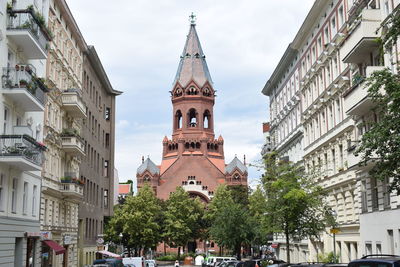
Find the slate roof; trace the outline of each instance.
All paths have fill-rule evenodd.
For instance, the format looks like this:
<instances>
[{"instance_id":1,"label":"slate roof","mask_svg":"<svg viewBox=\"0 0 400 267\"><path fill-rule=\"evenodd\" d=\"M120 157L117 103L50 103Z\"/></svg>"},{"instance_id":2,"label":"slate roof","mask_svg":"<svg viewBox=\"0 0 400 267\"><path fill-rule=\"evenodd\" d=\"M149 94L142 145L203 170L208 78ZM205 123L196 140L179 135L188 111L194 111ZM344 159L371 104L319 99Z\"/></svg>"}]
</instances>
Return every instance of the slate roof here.
<instances>
[{"instance_id":1,"label":"slate roof","mask_svg":"<svg viewBox=\"0 0 400 267\"><path fill-rule=\"evenodd\" d=\"M157 174L161 173L160 172L159 168L157 167L155 163L150 160L150 158L148 158L138 167L137 172L137 174L143 174L146 170L150 172L152 175Z\"/></svg>"},{"instance_id":2,"label":"slate roof","mask_svg":"<svg viewBox=\"0 0 400 267\"><path fill-rule=\"evenodd\" d=\"M173 85L175 85L178 81L184 88L192 79L198 84L201 88L207 81L212 85L212 81L201 45L196 31L195 24L191 23L189 32L180 61Z\"/></svg>"},{"instance_id":3,"label":"slate roof","mask_svg":"<svg viewBox=\"0 0 400 267\"><path fill-rule=\"evenodd\" d=\"M231 173L237 168L243 173L247 172L247 168L235 155L235 157L225 168L225 172L230 174Z\"/></svg>"}]
</instances>

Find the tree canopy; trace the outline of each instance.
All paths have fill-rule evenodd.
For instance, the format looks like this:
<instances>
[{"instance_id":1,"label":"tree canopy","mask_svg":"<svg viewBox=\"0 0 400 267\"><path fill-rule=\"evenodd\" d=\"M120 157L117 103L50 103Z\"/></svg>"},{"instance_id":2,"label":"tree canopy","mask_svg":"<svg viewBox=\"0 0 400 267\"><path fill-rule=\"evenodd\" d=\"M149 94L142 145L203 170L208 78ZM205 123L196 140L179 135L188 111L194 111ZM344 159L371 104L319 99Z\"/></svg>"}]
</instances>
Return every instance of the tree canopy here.
<instances>
[{"instance_id":1,"label":"tree canopy","mask_svg":"<svg viewBox=\"0 0 400 267\"><path fill-rule=\"evenodd\" d=\"M286 241L286 246L289 247L290 243L290 239L315 238L319 239L319 235L325 228L330 209L323 201L325 194L323 188L317 185L309 176L305 174L302 168L286 161L277 160L277 153L272 153L265 158L266 167L265 174L262 180L264 189L267 195L266 206L266 224L271 232L284 234ZM290 258L289 249L287 249L287 261L290 262Z\"/></svg>"},{"instance_id":2,"label":"tree canopy","mask_svg":"<svg viewBox=\"0 0 400 267\"><path fill-rule=\"evenodd\" d=\"M204 206L198 198L190 198L189 194L181 187L177 187L176 191L172 193L166 203L166 209L164 213L164 229L163 236L166 243L171 246L178 247L178 259L180 255L180 248L186 244L195 237L200 236L201 224L201 219L204 213Z\"/></svg>"}]
</instances>

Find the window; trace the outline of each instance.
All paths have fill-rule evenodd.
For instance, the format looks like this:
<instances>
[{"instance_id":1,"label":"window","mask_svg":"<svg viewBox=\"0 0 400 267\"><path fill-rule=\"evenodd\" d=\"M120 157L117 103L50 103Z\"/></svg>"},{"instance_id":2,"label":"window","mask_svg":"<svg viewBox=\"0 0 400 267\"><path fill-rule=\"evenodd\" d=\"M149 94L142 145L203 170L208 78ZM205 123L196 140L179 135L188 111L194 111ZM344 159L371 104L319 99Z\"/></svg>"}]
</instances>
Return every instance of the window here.
<instances>
[{"instance_id":1,"label":"window","mask_svg":"<svg viewBox=\"0 0 400 267\"><path fill-rule=\"evenodd\" d=\"M5 188L4 182L5 178L4 180L4 174L1 173L0 176L0 211L4 211L4 191L5 193L4 186Z\"/></svg>"},{"instance_id":2,"label":"window","mask_svg":"<svg viewBox=\"0 0 400 267\"><path fill-rule=\"evenodd\" d=\"M108 177L109 173L109 161L107 160L105 160L104 163L103 176Z\"/></svg>"},{"instance_id":3,"label":"window","mask_svg":"<svg viewBox=\"0 0 400 267\"><path fill-rule=\"evenodd\" d=\"M179 109L176 113L176 129L181 129L182 127L182 114L180 110Z\"/></svg>"},{"instance_id":4,"label":"window","mask_svg":"<svg viewBox=\"0 0 400 267\"><path fill-rule=\"evenodd\" d=\"M336 160L335 149L332 149L331 152L332 158L332 162L333 174L336 173Z\"/></svg>"},{"instance_id":5,"label":"window","mask_svg":"<svg viewBox=\"0 0 400 267\"><path fill-rule=\"evenodd\" d=\"M108 106L105 110L105 118L106 120L110 120L111 116L111 110Z\"/></svg>"},{"instance_id":6,"label":"window","mask_svg":"<svg viewBox=\"0 0 400 267\"><path fill-rule=\"evenodd\" d=\"M28 183L26 182L24 182L23 191L23 214L26 214L27 212L27 205L28 189Z\"/></svg>"},{"instance_id":7,"label":"window","mask_svg":"<svg viewBox=\"0 0 400 267\"><path fill-rule=\"evenodd\" d=\"M105 189L104 192L104 207L107 208L108 208L108 189Z\"/></svg>"},{"instance_id":8,"label":"window","mask_svg":"<svg viewBox=\"0 0 400 267\"><path fill-rule=\"evenodd\" d=\"M192 109L189 110L188 115L189 120L188 121L188 126L191 127L197 127L197 114L196 110L192 108Z\"/></svg>"},{"instance_id":9,"label":"window","mask_svg":"<svg viewBox=\"0 0 400 267\"><path fill-rule=\"evenodd\" d=\"M12 197L11 195L12 200L11 205L11 209L12 213L16 213L17 205L17 190L18 182L17 178L13 178L12 183Z\"/></svg>"},{"instance_id":10,"label":"window","mask_svg":"<svg viewBox=\"0 0 400 267\"><path fill-rule=\"evenodd\" d=\"M205 129L209 129L210 127L210 118L211 116L209 111L207 109L204 113L203 119L204 121L204 127Z\"/></svg>"},{"instance_id":11,"label":"window","mask_svg":"<svg viewBox=\"0 0 400 267\"><path fill-rule=\"evenodd\" d=\"M106 133L105 140L105 144L106 148L109 148L110 144L110 134L108 133Z\"/></svg>"},{"instance_id":12,"label":"window","mask_svg":"<svg viewBox=\"0 0 400 267\"><path fill-rule=\"evenodd\" d=\"M362 212L367 212L368 210L368 205L367 194L366 185L366 181L362 181L361 186L361 204Z\"/></svg>"},{"instance_id":13,"label":"window","mask_svg":"<svg viewBox=\"0 0 400 267\"><path fill-rule=\"evenodd\" d=\"M4 117L3 128L3 134L4 134L8 133L9 123L9 110L8 108L4 108L4 114L3 119Z\"/></svg>"},{"instance_id":14,"label":"window","mask_svg":"<svg viewBox=\"0 0 400 267\"><path fill-rule=\"evenodd\" d=\"M377 210L379 206L378 193L377 181L376 178L370 178L371 184L371 190L372 206L373 210Z\"/></svg>"},{"instance_id":15,"label":"window","mask_svg":"<svg viewBox=\"0 0 400 267\"><path fill-rule=\"evenodd\" d=\"M338 12L338 16L339 22L338 20L339 24L339 28L341 28L342 24L343 26L344 20L344 10L343 6L340 6Z\"/></svg>"},{"instance_id":16,"label":"window","mask_svg":"<svg viewBox=\"0 0 400 267\"><path fill-rule=\"evenodd\" d=\"M331 20L331 28L332 36L335 36L337 31L336 24L336 19L334 15Z\"/></svg>"},{"instance_id":17,"label":"window","mask_svg":"<svg viewBox=\"0 0 400 267\"><path fill-rule=\"evenodd\" d=\"M327 26L324 30L324 44L326 45L328 44L330 40L329 29Z\"/></svg>"}]
</instances>

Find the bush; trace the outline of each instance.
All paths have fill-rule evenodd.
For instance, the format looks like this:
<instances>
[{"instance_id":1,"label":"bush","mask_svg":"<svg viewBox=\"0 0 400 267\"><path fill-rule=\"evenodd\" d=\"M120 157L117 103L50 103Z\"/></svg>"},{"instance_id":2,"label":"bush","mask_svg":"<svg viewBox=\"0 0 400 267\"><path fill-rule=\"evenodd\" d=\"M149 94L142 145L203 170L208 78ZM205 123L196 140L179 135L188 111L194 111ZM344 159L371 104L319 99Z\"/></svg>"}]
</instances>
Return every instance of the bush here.
<instances>
[{"instance_id":1,"label":"bush","mask_svg":"<svg viewBox=\"0 0 400 267\"><path fill-rule=\"evenodd\" d=\"M330 252L326 254L318 254L318 262L327 263L339 263L339 261L340 255L338 254L334 255L333 252Z\"/></svg>"},{"instance_id":2,"label":"bush","mask_svg":"<svg viewBox=\"0 0 400 267\"><path fill-rule=\"evenodd\" d=\"M177 255L171 254L167 255L161 256L157 258L156 259L156 260L161 261L175 261L177 259Z\"/></svg>"}]
</instances>

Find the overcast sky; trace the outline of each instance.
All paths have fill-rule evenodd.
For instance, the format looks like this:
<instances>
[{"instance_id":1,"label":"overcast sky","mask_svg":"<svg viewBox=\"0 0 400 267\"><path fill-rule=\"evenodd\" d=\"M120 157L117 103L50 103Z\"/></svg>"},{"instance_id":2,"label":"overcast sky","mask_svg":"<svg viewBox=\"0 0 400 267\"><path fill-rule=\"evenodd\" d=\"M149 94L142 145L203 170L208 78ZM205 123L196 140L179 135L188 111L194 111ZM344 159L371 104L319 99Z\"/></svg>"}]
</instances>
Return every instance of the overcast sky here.
<instances>
[{"instance_id":1,"label":"overcast sky","mask_svg":"<svg viewBox=\"0 0 400 267\"><path fill-rule=\"evenodd\" d=\"M268 121L268 98L260 93L262 89L311 7L314 0L112 0L66 0L88 44L95 46L114 88L124 92L117 100L116 137L116 167L119 172L120 181L134 180L142 156L149 156L157 164L161 164L162 140L165 135L170 137L172 130L172 107L169 94L189 28L188 16L193 12L197 15L197 30L217 94L214 110L215 130L216 138L221 134L224 138L225 159L228 164L236 154L242 160L245 153L248 162L253 162L260 158L260 151L263 143L262 122ZM260 172L250 167L249 176L253 185L260 176Z\"/></svg>"}]
</instances>

